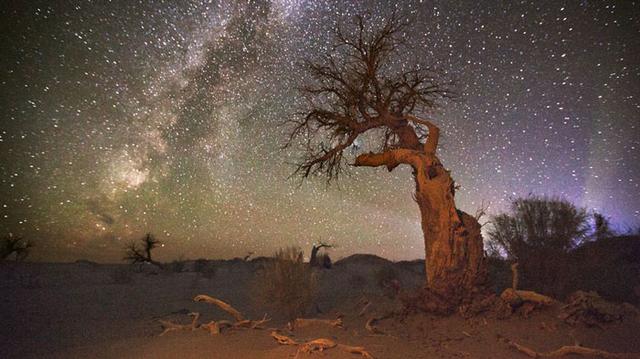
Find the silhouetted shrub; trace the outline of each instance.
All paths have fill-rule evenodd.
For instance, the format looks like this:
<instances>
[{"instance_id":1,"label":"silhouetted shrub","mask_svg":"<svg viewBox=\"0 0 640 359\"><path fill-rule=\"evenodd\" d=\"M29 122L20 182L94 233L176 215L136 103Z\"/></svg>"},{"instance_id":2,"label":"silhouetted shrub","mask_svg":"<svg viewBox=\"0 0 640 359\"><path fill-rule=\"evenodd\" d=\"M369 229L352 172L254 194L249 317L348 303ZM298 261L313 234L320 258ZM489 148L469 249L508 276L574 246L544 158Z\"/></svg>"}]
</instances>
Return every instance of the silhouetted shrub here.
<instances>
[{"instance_id":1,"label":"silhouetted shrub","mask_svg":"<svg viewBox=\"0 0 640 359\"><path fill-rule=\"evenodd\" d=\"M6 235L0 241L0 260L4 260L10 258L8 257L14 256L15 261L20 261L24 260L28 256L33 245L29 242L18 236Z\"/></svg>"},{"instance_id":2,"label":"silhouetted shrub","mask_svg":"<svg viewBox=\"0 0 640 359\"><path fill-rule=\"evenodd\" d=\"M314 299L317 285L317 281L308 264L304 263L302 251L296 247L288 247L278 251L275 255L275 261L265 263L264 269L257 273L253 286L254 296L259 304L268 307L272 310L284 314L289 320L303 315L309 309Z\"/></svg>"},{"instance_id":3,"label":"silhouetted shrub","mask_svg":"<svg viewBox=\"0 0 640 359\"><path fill-rule=\"evenodd\" d=\"M488 244L490 255L497 256L503 255L510 261L519 262L520 287L534 290L557 297L565 296L567 283L564 276L569 270L569 251L584 243L589 236L589 216L586 210L578 208L566 200L544 197L531 196L514 200L512 204L510 213L494 216L491 221L491 226L488 232L489 239Z\"/></svg>"}]
</instances>

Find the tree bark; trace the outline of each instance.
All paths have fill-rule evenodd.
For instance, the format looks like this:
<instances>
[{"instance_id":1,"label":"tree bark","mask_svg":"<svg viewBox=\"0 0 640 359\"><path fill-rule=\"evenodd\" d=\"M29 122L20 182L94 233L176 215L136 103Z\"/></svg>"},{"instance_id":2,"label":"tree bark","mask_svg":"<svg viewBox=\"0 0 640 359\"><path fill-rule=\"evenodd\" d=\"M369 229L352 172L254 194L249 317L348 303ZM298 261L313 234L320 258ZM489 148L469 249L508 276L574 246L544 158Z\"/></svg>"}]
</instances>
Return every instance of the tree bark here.
<instances>
[{"instance_id":1,"label":"tree bark","mask_svg":"<svg viewBox=\"0 0 640 359\"><path fill-rule=\"evenodd\" d=\"M422 151L400 148L387 150L381 153L360 154L356 159L354 166L386 166L389 172L402 163L412 166L416 187L415 197L421 213L421 224L424 236L425 252L427 308L438 312L449 313L461 305L471 300L486 279L483 244L479 222L471 215L456 209L454 198L455 192L454 182L449 173L441 164L435 153L438 141L439 130L428 121L420 120L423 124L428 122L429 136Z\"/></svg>"}]
</instances>

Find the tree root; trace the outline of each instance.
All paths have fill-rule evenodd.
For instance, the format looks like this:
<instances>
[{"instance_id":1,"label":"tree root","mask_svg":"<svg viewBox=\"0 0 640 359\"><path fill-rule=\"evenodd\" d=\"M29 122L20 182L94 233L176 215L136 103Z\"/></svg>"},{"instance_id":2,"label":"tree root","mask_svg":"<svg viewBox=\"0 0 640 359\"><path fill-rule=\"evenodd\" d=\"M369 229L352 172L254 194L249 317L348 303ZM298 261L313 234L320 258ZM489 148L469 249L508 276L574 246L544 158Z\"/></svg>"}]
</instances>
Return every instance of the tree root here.
<instances>
[{"instance_id":1,"label":"tree root","mask_svg":"<svg viewBox=\"0 0 640 359\"><path fill-rule=\"evenodd\" d=\"M325 350L337 347L342 349L343 351L354 354L358 354L367 359L373 359L372 355L366 351L364 347L348 346L350 345L339 344L330 339L320 338L304 342L299 342L285 335L279 334L274 331L270 334L279 344L284 345L298 346L298 349L294 358L298 358L301 353L323 352Z\"/></svg>"},{"instance_id":2,"label":"tree root","mask_svg":"<svg viewBox=\"0 0 640 359\"><path fill-rule=\"evenodd\" d=\"M229 314L238 322L245 320L242 314L230 305L223 301L216 298L201 294L196 296L193 300L197 302L205 302L216 305L218 307Z\"/></svg>"},{"instance_id":3,"label":"tree root","mask_svg":"<svg viewBox=\"0 0 640 359\"><path fill-rule=\"evenodd\" d=\"M298 328L306 327L307 326L317 324L323 324L338 328L343 328L343 323L342 318L338 318L334 320L323 319L309 318L297 318L287 324L288 329L292 331Z\"/></svg>"},{"instance_id":4,"label":"tree root","mask_svg":"<svg viewBox=\"0 0 640 359\"><path fill-rule=\"evenodd\" d=\"M551 358L560 357L573 354L576 355L587 355L599 357L607 359L640 359L640 353L613 353L601 350L581 346L577 345L563 346L558 349L548 352L538 352L530 348L503 337L499 339L506 343L512 348L532 358Z\"/></svg>"},{"instance_id":5,"label":"tree root","mask_svg":"<svg viewBox=\"0 0 640 359\"><path fill-rule=\"evenodd\" d=\"M191 324L179 324L164 320L159 320L159 321L164 329L162 333L158 336L162 336L167 333L171 331L182 330L190 330L192 331L198 328L197 321L200 315L199 313L193 312L188 315L193 317Z\"/></svg>"}]
</instances>

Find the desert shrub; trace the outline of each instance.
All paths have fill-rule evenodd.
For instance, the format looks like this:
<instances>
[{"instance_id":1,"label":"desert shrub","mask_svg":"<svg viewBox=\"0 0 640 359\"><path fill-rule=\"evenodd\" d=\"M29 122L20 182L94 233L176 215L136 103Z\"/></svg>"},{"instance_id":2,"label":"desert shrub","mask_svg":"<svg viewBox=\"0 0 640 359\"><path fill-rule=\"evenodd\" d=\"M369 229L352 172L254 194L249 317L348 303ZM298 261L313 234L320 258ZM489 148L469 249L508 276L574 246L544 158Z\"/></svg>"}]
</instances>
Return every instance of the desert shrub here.
<instances>
[{"instance_id":1,"label":"desert shrub","mask_svg":"<svg viewBox=\"0 0 640 359\"><path fill-rule=\"evenodd\" d=\"M317 282L309 265L303 262L303 252L298 247L287 247L278 251L275 255L274 261L266 263L264 269L257 273L253 286L254 295L259 305L265 306L274 311L282 313L289 320L303 315L313 303L317 286Z\"/></svg>"},{"instance_id":2,"label":"desert shrub","mask_svg":"<svg viewBox=\"0 0 640 359\"><path fill-rule=\"evenodd\" d=\"M25 259L29 254L32 247L32 243L23 239L22 237L10 235L5 235L0 241L0 260L4 260L8 258L13 255L16 261L21 261Z\"/></svg>"},{"instance_id":3,"label":"desert shrub","mask_svg":"<svg viewBox=\"0 0 640 359\"><path fill-rule=\"evenodd\" d=\"M515 199L512 204L510 213L494 216L491 221L492 226L488 232L488 247L490 254L504 256L509 260L519 262L520 281L521 287L531 289L552 295L559 296L564 294L562 275L568 270L567 256L569 251L584 242L588 235L590 227L586 210L577 207L565 200L554 198L530 196L526 198Z\"/></svg>"},{"instance_id":4,"label":"desert shrub","mask_svg":"<svg viewBox=\"0 0 640 359\"><path fill-rule=\"evenodd\" d=\"M133 282L133 272L131 267L127 266L119 266L113 270L110 274L111 279L114 284L129 284Z\"/></svg>"}]
</instances>

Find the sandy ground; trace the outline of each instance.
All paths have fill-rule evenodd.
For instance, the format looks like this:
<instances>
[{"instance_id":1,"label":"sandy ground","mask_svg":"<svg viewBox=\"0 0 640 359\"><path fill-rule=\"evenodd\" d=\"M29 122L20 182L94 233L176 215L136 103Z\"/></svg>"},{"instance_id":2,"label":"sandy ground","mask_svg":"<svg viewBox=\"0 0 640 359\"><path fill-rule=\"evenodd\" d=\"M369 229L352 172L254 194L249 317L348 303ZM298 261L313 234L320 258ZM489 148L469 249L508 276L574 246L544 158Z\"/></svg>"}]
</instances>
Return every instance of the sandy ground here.
<instances>
[{"instance_id":1,"label":"sandy ground","mask_svg":"<svg viewBox=\"0 0 640 359\"><path fill-rule=\"evenodd\" d=\"M225 300L252 319L260 319L264 313L251 299L254 271L250 264L229 261L217 263L214 276L191 272L159 272L146 270L132 274L125 265L102 265L85 262L65 264L25 263L16 265L4 263L0 267L0 358L293 358L297 348L279 345L269 336L270 330L234 330L213 337L203 330L170 332L160 337L161 329L158 318L186 323L190 320L186 314L193 311L202 313L201 324L213 319L230 319L225 313L207 303L196 303L191 300L196 294L207 294ZM364 257L335 265L331 270L321 270L315 317L334 319L339 313L344 315L344 329L318 325L297 329L291 334L297 341L325 337L346 345L363 346L376 358L526 358L498 339L503 336L541 351L578 343L582 345L615 352L640 352L640 323L638 318L627 318L600 328L572 327L557 319L561 304L536 312L528 319L516 316L501 321L489 315L466 319L456 315L444 318L417 313L401 320L397 318L382 321L378 327L389 335L372 336L363 328L368 315L359 317L362 297L372 301L370 315L387 311L399 304L376 284L376 271L385 263L381 260ZM422 275L419 264L406 264L394 266L405 291L420 286ZM303 355L299 357L356 358L360 356L332 349L322 354ZM275 313L269 313L274 319L268 326L283 328L286 322Z\"/></svg>"}]
</instances>

